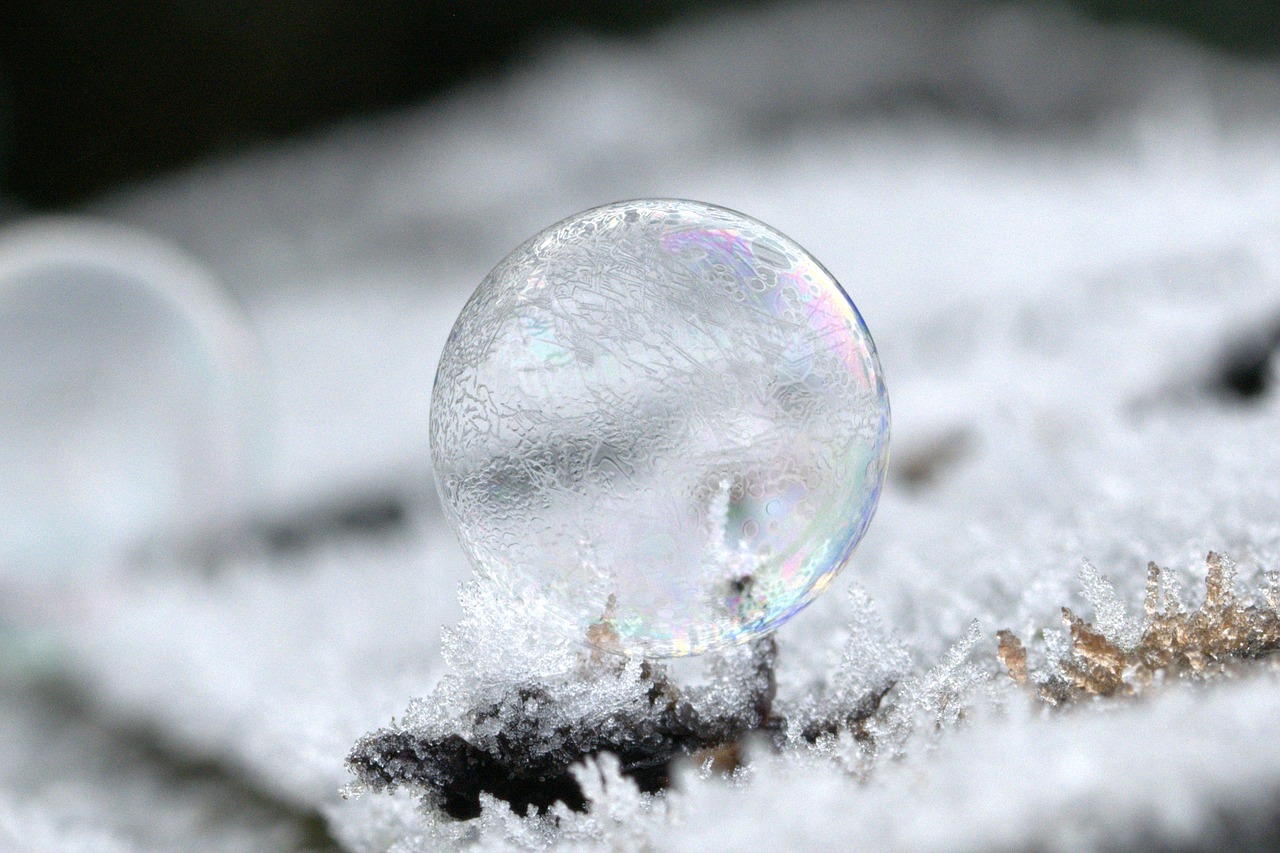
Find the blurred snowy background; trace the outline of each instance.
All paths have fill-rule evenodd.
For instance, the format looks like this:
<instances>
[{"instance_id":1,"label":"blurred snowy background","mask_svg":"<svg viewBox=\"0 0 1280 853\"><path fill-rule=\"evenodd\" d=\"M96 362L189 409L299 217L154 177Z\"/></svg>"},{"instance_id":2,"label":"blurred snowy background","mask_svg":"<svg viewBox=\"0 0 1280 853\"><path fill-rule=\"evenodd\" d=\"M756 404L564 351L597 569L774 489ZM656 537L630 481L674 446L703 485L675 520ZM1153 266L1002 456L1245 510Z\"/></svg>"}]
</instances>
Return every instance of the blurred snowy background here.
<instances>
[{"instance_id":1,"label":"blurred snowy background","mask_svg":"<svg viewBox=\"0 0 1280 853\"><path fill-rule=\"evenodd\" d=\"M1207 550L1233 555L1246 582L1280 566L1280 396L1275 389L1280 309L1280 24L1272 4L775 3L541 8L495 3L453 19L441 7L353 22L333 4L288 3L285 13L189 2L163 5L150 41L91 3L22 5L1 14L0 446L0 845L5 850L414 850L443 846L406 795L342 800L347 749L441 679L440 629L460 618L456 592L469 570L437 511L427 458L427 404L437 356L460 305L496 260L542 226L591 205L638 196L693 197L741 210L788 233L829 267L858 304L879 346L894 412L892 473L868 536L831 592L778 632L780 691L797 690L829 673L847 640L850 583L865 589L922 670L936 664L976 618L981 634L970 656L980 672L1000 679L993 634L1005 627L1052 649L1063 604L1091 616L1076 574L1087 558L1136 606L1152 559L1199 587ZM575 835L573 844L664 849L1202 849L1280 846L1280 682L1258 676L1161 692L1126 706L1054 716L976 710L954 731L860 782L834 764L766 756L738 785L685 773L661 810L613 802L630 835ZM556 843L495 812L451 842L502 846ZM254 42L224 21L240 13L260 25ZM132 46L107 65L96 39ZM173 32L195 33L191 58Z\"/></svg>"}]
</instances>

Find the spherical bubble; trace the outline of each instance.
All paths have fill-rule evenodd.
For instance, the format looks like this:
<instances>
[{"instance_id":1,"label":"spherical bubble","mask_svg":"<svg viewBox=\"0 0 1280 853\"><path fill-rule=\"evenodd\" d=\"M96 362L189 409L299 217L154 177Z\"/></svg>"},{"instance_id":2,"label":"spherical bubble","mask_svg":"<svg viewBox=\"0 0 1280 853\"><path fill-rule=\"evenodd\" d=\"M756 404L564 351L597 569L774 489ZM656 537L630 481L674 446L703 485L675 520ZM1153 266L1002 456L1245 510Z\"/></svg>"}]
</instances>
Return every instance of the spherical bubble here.
<instances>
[{"instance_id":1,"label":"spherical bubble","mask_svg":"<svg viewBox=\"0 0 1280 853\"><path fill-rule=\"evenodd\" d=\"M763 223L726 209L687 200L642 200L607 205L571 217L539 233L497 265L466 304L445 345L432 396L430 447L442 500L464 548L478 569L506 587L550 626L602 648L653 657L693 654L744 641L778 626L818 596L847 561L874 514L888 454L889 405L872 339L856 308L830 273L796 243Z\"/></svg>"},{"instance_id":2,"label":"spherical bubble","mask_svg":"<svg viewBox=\"0 0 1280 853\"><path fill-rule=\"evenodd\" d=\"M58 577L73 569L113 559L162 535L224 522L242 506L254 478L256 433L252 418L257 388L257 364L246 328L211 276L194 261L156 240L124 227L71 218L32 220L0 232L0 577Z\"/></svg>"}]
</instances>

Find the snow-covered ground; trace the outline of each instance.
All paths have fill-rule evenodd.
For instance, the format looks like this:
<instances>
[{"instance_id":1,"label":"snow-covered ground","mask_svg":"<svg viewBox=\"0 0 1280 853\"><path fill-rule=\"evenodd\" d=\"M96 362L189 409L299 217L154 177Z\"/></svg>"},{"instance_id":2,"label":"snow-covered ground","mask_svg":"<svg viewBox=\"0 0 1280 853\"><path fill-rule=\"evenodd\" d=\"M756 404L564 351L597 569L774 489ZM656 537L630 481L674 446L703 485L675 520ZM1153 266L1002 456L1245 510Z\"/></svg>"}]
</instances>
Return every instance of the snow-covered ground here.
<instances>
[{"instance_id":1,"label":"snow-covered ground","mask_svg":"<svg viewBox=\"0 0 1280 853\"><path fill-rule=\"evenodd\" d=\"M255 546L125 573L87 571L73 606L35 639L26 664L0 670L0 848L37 850L290 849L313 842L315 814L344 849L408 851L459 844L648 847L655 849L1005 849L1209 845L1233 828L1272 827L1280 784L1280 682L1261 664L1256 674L1044 715L1009 691L995 656L995 630L1013 628L1041 659L1061 642L1060 606L1093 618L1076 573L1089 559L1135 608L1152 559L1198 590L1210 549L1234 556L1244 585L1280 563L1280 392L1240 400L1213 390L1227 351L1266 335L1280 319L1280 68L1229 60L1159 33L1105 29L1051 12L952 4L856 4L737 13L628 44L577 40L549 46L517 71L413 110L195 169L112 197L83 212L148 230L205 263L239 301L260 344L267 391L257 513L303 522L368 496L390 496L404 508L401 523L369 533L330 525L290 548ZM638 196L693 197L741 210L788 233L825 263L859 305L878 346L894 411L891 475L871 531L830 593L778 631L780 698L799 693L834 670L849 635L851 583L863 588L924 673L979 622L962 719L855 774L839 756L761 751L735 783L687 768L662 800L643 800L612 776L607 758L582 772L597 783L594 811L552 829L493 807L465 830L431 821L405 793L342 799L351 744L433 690L444 673L440 629L460 619L457 589L470 572L432 497L426 450L428 400L436 359L460 305L496 260L540 227L593 204ZM213 779L177 778L192 763Z\"/></svg>"}]
</instances>

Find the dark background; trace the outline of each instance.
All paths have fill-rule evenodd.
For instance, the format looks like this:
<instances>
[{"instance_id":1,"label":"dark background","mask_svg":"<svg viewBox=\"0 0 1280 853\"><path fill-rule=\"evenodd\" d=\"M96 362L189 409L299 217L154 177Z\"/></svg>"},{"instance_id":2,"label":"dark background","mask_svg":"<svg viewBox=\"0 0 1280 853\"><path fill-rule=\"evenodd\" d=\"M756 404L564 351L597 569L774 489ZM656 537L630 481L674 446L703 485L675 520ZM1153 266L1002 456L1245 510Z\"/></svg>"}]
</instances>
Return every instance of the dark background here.
<instances>
[{"instance_id":1,"label":"dark background","mask_svg":"<svg viewBox=\"0 0 1280 853\"><path fill-rule=\"evenodd\" d=\"M637 36L667 22L768 1L688 0L392 0L374 3L333 0L6 0L0 4L0 195L31 209L55 209L79 202L119 184L168 170L204 156L294 135L341 118L412 103L478 76L499 74L534 45L577 32ZM1280 2L1273 0L1074 0L1064 4L1096 19L1162 27L1235 55L1280 56Z\"/></svg>"}]
</instances>

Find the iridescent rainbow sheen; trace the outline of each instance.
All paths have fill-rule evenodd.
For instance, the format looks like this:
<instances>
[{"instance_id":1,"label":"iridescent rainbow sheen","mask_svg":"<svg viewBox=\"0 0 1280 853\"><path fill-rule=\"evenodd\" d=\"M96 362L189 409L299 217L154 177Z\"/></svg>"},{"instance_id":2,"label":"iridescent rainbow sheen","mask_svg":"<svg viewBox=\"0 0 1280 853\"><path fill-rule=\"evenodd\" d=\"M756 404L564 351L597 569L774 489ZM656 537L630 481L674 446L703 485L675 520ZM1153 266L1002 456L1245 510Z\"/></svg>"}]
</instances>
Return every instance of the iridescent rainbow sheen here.
<instances>
[{"instance_id":1,"label":"iridescent rainbow sheen","mask_svg":"<svg viewBox=\"0 0 1280 853\"><path fill-rule=\"evenodd\" d=\"M462 312L445 349L432 397L432 452L444 504L465 548L480 570L514 591L553 628L614 651L651 656L694 654L749 639L778 626L821 593L849 558L875 511L887 457L889 410L873 343L857 310L831 274L793 241L762 223L726 209L689 201L643 200L599 207L557 223L516 250L490 273Z\"/></svg>"}]
</instances>

